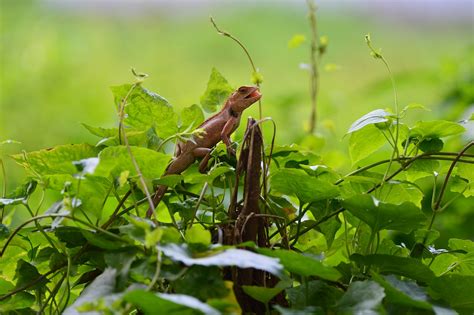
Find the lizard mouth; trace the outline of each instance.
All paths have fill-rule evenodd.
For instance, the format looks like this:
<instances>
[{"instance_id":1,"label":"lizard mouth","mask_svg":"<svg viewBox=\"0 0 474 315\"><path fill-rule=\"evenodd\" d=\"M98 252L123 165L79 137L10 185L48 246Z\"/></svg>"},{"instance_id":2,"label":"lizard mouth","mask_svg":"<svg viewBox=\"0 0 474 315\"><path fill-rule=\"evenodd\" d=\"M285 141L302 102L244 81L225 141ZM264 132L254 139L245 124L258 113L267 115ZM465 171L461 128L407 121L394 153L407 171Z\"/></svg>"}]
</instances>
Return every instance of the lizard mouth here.
<instances>
[{"instance_id":1,"label":"lizard mouth","mask_svg":"<svg viewBox=\"0 0 474 315\"><path fill-rule=\"evenodd\" d=\"M257 101L258 100L260 99L262 95L259 90L258 87L253 88L250 92L244 99L253 100Z\"/></svg>"}]
</instances>

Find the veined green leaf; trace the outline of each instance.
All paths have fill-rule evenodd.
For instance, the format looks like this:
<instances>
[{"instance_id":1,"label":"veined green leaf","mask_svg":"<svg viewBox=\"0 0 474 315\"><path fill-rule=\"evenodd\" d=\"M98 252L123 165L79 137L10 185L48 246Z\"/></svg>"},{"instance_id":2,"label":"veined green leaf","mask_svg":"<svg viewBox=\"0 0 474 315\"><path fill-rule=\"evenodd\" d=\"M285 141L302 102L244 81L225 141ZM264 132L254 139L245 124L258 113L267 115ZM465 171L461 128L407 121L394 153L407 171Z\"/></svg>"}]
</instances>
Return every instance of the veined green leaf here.
<instances>
[{"instance_id":1,"label":"veined green leaf","mask_svg":"<svg viewBox=\"0 0 474 315\"><path fill-rule=\"evenodd\" d=\"M158 136L163 139L175 134L178 130L178 117L171 106L166 99L144 88L140 85L136 85L132 90L132 84L127 84L110 88L112 89L117 106L121 105L124 98L128 95L125 108L126 117L124 120L124 125L133 127L138 130L147 130L151 128L155 129Z\"/></svg>"},{"instance_id":2,"label":"veined green leaf","mask_svg":"<svg viewBox=\"0 0 474 315\"><path fill-rule=\"evenodd\" d=\"M338 187L330 183L320 180L312 176L308 176L304 171L296 169L279 169L270 177L270 181L272 189L273 190L283 194L296 196L302 203L308 203L333 198L339 195Z\"/></svg>"},{"instance_id":3,"label":"veined green leaf","mask_svg":"<svg viewBox=\"0 0 474 315\"><path fill-rule=\"evenodd\" d=\"M351 133L349 143L349 151L352 163L353 164L371 155L382 147L387 141L379 129L373 125L369 125L361 129L355 131Z\"/></svg>"},{"instance_id":4,"label":"veined green leaf","mask_svg":"<svg viewBox=\"0 0 474 315\"><path fill-rule=\"evenodd\" d=\"M415 125L410 131L410 137L431 138L441 138L462 133L465 131L465 128L459 124L455 122L448 121L442 120L437 120L433 121L418 121Z\"/></svg>"},{"instance_id":5,"label":"veined green leaf","mask_svg":"<svg viewBox=\"0 0 474 315\"><path fill-rule=\"evenodd\" d=\"M189 132L197 128L204 120L204 115L201 109L198 105L194 104L190 106L183 109L180 116L181 118L180 131L182 132L186 130Z\"/></svg>"},{"instance_id":6,"label":"veined green leaf","mask_svg":"<svg viewBox=\"0 0 474 315\"><path fill-rule=\"evenodd\" d=\"M171 259L177 261L179 261L189 266L193 265L210 266L236 266L242 268L254 268L266 271L280 276L283 268L277 259L264 256L246 250L238 249L228 249L218 252L211 253L207 256L201 255L200 258L193 258L189 250L184 246L180 246L176 244L168 244L159 246L163 253Z\"/></svg>"},{"instance_id":7,"label":"veined green leaf","mask_svg":"<svg viewBox=\"0 0 474 315\"><path fill-rule=\"evenodd\" d=\"M386 229L387 230L396 230L408 233L415 229L420 228L425 224L426 218L419 208L412 203L408 202L404 202L398 205L381 202L369 195L360 195L348 198L342 202L344 208L345 208L361 220L368 224L372 229L375 232Z\"/></svg>"},{"instance_id":8,"label":"veined green leaf","mask_svg":"<svg viewBox=\"0 0 474 315\"><path fill-rule=\"evenodd\" d=\"M216 68L213 68L208 82L206 90L200 99L201 104L203 108L206 112L215 112L218 106L222 105L233 91L233 89L228 82Z\"/></svg>"},{"instance_id":9,"label":"veined green leaf","mask_svg":"<svg viewBox=\"0 0 474 315\"><path fill-rule=\"evenodd\" d=\"M118 177L124 171L129 171L131 176L137 175L137 173L126 146L107 147L99 154L99 163L95 171L94 175L98 176L107 177L111 176ZM144 177L150 179L157 178L161 176L166 168L171 157L163 153L157 152L153 150L141 147L130 147L131 151Z\"/></svg>"},{"instance_id":10,"label":"veined green leaf","mask_svg":"<svg viewBox=\"0 0 474 315\"><path fill-rule=\"evenodd\" d=\"M45 149L24 154L16 154L11 157L18 163L34 174L39 176L57 174L69 174L71 175L79 173L73 163L73 162L92 157L96 157L99 152L99 149L93 146L86 144L73 144L69 145L60 145L50 149Z\"/></svg>"},{"instance_id":11,"label":"veined green leaf","mask_svg":"<svg viewBox=\"0 0 474 315\"><path fill-rule=\"evenodd\" d=\"M307 277L312 276L316 276L327 280L334 281L338 280L341 276L341 275L337 270L332 267L323 265L320 261L310 257L297 253L293 251L283 250L275 250L264 248L255 249L257 252L267 256L278 258L283 265L288 271Z\"/></svg>"},{"instance_id":12,"label":"veined green leaf","mask_svg":"<svg viewBox=\"0 0 474 315\"><path fill-rule=\"evenodd\" d=\"M124 300L136 306L146 315L162 314L189 315L196 314L196 310L203 314L218 315L221 313L210 306L191 296L180 294L170 294L160 293L156 294L143 290L134 290L126 293L123 297Z\"/></svg>"}]
</instances>

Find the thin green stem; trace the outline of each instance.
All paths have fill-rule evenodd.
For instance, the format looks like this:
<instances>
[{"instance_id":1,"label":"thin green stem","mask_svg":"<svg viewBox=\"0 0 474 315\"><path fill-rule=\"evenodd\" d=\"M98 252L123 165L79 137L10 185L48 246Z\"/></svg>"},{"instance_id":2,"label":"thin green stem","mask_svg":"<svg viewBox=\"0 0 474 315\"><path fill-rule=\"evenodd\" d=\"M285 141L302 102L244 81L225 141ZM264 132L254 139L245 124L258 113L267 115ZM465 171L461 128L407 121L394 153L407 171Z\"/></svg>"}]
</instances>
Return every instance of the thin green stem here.
<instances>
[{"instance_id":1,"label":"thin green stem","mask_svg":"<svg viewBox=\"0 0 474 315\"><path fill-rule=\"evenodd\" d=\"M237 38L231 34L227 32L220 29L217 25L215 21L211 15L210 20L215 29L216 29L217 33L223 36L227 37L231 39L235 42L241 47L248 59L254 74L258 73L258 69L257 69L253 60L248 50L242 42ZM259 119L262 119L263 115L262 114L262 109L261 100L258 101L259 107ZM254 83L259 87L260 87L260 82L258 81Z\"/></svg>"}]
</instances>

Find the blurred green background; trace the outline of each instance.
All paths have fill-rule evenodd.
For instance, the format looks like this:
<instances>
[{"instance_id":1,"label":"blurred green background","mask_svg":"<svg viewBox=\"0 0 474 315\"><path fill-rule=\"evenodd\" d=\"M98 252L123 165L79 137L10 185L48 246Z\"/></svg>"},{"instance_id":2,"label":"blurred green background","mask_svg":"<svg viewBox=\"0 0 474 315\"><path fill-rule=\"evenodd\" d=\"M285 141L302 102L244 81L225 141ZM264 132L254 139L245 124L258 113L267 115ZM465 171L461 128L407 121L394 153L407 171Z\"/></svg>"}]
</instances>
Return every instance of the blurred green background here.
<instances>
[{"instance_id":1,"label":"blurred green background","mask_svg":"<svg viewBox=\"0 0 474 315\"><path fill-rule=\"evenodd\" d=\"M297 48L288 49L288 41L296 34L310 35L305 1L92 1L23 1L7 0L1 2L0 91L0 141L13 138L22 144L1 147L11 188L23 180L23 171L5 156L23 150L30 151L66 143L96 143L98 139L81 126L82 122L93 126L112 127L118 123L109 86L132 82L131 67L150 75L144 86L165 97L178 109L198 102L204 90L212 67L216 67L234 86L250 83L251 70L245 55L234 42L217 34L209 22L209 15L213 16L221 28L234 34L247 46L263 76L263 115L273 117L277 125L277 143L286 144L304 141L310 111L309 76L299 65L309 61L309 45L307 41ZM382 63L372 58L364 40L364 34L371 33L374 47L381 47L393 70L401 107L416 102L431 108L431 112L417 111L408 118L412 120L441 118L457 120L473 111L473 5L470 1L458 0L449 2L437 1L327 1L318 1L318 34L329 37L329 47L321 62L318 131L326 140L317 148L325 163L344 172L353 168L347 154L347 139L344 135L351 123L364 114L376 108L393 107L393 93L388 74ZM460 224L469 224L465 216L457 223L455 211L448 222L453 230ZM459 200L462 214L469 210L469 199ZM472 234L467 226L459 236L467 237ZM258 116L256 106L245 114ZM454 142L453 148L458 151L462 143Z\"/></svg>"}]
</instances>

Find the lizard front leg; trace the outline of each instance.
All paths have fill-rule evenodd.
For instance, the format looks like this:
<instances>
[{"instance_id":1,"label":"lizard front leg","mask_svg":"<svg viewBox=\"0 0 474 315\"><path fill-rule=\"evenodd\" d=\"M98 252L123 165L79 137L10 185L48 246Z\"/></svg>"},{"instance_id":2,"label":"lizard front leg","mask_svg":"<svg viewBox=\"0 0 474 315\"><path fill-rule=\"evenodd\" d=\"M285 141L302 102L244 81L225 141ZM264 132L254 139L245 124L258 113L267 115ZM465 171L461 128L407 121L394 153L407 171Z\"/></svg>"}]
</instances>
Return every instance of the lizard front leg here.
<instances>
[{"instance_id":1,"label":"lizard front leg","mask_svg":"<svg viewBox=\"0 0 474 315\"><path fill-rule=\"evenodd\" d=\"M193 150L193 153L195 157L203 157L203 158L199 165L199 169L200 173L205 173L207 166L209 160L211 156L211 149L203 147L198 147Z\"/></svg>"},{"instance_id":2,"label":"lizard front leg","mask_svg":"<svg viewBox=\"0 0 474 315\"><path fill-rule=\"evenodd\" d=\"M238 122L237 118L233 117L231 117L226 123L221 133L221 140L223 141L227 148L227 152L231 155L235 156L235 151L232 147L232 145L229 137L235 129L235 125L236 126Z\"/></svg>"}]
</instances>

